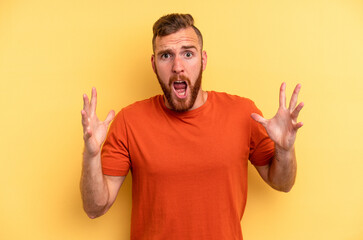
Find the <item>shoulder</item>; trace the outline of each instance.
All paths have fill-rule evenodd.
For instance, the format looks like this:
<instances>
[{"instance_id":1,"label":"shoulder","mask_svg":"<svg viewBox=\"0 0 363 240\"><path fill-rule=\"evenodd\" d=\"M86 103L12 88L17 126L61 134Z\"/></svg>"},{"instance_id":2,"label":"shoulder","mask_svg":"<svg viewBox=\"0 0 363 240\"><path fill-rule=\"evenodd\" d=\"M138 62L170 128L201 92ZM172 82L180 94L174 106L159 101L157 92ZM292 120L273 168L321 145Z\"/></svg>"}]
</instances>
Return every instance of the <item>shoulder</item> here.
<instances>
[{"instance_id":1,"label":"shoulder","mask_svg":"<svg viewBox=\"0 0 363 240\"><path fill-rule=\"evenodd\" d=\"M253 109L255 106L254 102L251 99L223 92L210 91L213 103L217 105L222 105L220 106L226 107L228 106L234 108L244 108Z\"/></svg>"},{"instance_id":2,"label":"shoulder","mask_svg":"<svg viewBox=\"0 0 363 240\"><path fill-rule=\"evenodd\" d=\"M117 118L127 120L125 119L131 120L133 119L144 118L149 115L153 112L157 112L160 108L160 99L161 95L157 95L150 98L138 101L131 104L121 109L118 113L116 117Z\"/></svg>"},{"instance_id":3,"label":"shoulder","mask_svg":"<svg viewBox=\"0 0 363 240\"><path fill-rule=\"evenodd\" d=\"M121 111L130 112L134 112L141 111L147 109L149 109L154 106L159 104L159 100L161 96L162 95L157 95L146 99L142 100L134 102L134 103L129 105L121 110Z\"/></svg>"}]
</instances>

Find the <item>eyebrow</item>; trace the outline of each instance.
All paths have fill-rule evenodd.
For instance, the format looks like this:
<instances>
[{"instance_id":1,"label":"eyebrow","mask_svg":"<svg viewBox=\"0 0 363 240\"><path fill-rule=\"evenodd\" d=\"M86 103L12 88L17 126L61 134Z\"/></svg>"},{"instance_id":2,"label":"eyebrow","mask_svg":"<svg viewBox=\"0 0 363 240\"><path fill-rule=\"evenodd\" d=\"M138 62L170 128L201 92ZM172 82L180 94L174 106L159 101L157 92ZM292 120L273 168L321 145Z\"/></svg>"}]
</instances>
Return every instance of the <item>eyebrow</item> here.
<instances>
[{"instance_id":1,"label":"eyebrow","mask_svg":"<svg viewBox=\"0 0 363 240\"><path fill-rule=\"evenodd\" d=\"M164 49L166 50L162 50L157 53L157 56L160 56L166 53L170 53L173 51L170 49Z\"/></svg>"},{"instance_id":2,"label":"eyebrow","mask_svg":"<svg viewBox=\"0 0 363 240\"><path fill-rule=\"evenodd\" d=\"M166 53L170 53L174 51L173 50L169 48L167 49L162 50L157 53L158 56L162 55ZM193 45L189 45L187 46L182 46L181 48L184 50L190 49L194 49L197 50L197 47Z\"/></svg>"},{"instance_id":3,"label":"eyebrow","mask_svg":"<svg viewBox=\"0 0 363 240\"><path fill-rule=\"evenodd\" d=\"M192 45L188 46L182 46L182 49L190 49L195 48L193 49L197 50L196 46Z\"/></svg>"}]
</instances>

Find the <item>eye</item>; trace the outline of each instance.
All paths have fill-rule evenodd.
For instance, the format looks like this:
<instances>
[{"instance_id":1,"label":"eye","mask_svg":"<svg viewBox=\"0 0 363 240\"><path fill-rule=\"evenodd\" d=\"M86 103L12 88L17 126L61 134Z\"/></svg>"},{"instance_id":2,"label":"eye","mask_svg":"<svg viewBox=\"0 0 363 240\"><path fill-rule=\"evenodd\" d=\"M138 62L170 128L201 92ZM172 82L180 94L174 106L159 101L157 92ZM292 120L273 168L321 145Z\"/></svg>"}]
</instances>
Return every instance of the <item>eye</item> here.
<instances>
[{"instance_id":1,"label":"eye","mask_svg":"<svg viewBox=\"0 0 363 240\"><path fill-rule=\"evenodd\" d=\"M162 59L167 59L171 57L172 56L168 53L163 53L161 56Z\"/></svg>"},{"instance_id":2,"label":"eye","mask_svg":"<svg viewBox=\"0 0 363 240\"><path fill-rule=\"evenodd\" d=\"M193 55L193 53L191 52L186 52L185 55L187 58L191 58Z\"/></svg>"}]
</instances>

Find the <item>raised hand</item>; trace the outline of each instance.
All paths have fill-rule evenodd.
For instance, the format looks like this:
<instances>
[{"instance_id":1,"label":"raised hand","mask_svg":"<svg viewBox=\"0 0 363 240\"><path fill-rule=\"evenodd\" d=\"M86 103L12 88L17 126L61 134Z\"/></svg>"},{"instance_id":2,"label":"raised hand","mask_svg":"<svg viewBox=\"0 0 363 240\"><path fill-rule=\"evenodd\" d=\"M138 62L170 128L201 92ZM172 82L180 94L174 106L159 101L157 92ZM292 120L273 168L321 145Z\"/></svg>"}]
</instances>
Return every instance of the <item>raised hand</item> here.
<instances>
[{"instance_id":1,"label":"raised hand","mask_svg":"<svg viewBox=\"0 0 363 240\"><path fill-rule=\"evenodd\" d=\"M301 86L299 83L295 88L290 101L289 108L286 108L286 99L285 92L286 84L282 83L280 90L279 103L279 107L277 112L275 116L271 119L266 119L259 115L255 113L251 114L252 118L264 126L269 136L275 143L276 147L285 150L290 150L293 148L296 136L297 130L304 125L302 122L296 122L300 111L304 105L303 101L296 106L298 96Z\"/></svg>"},{"instance_id":2,"label":"raised hand","mask_svg":"<svg viewBox=\"0 0 363 240\"><path fill-rule=\"evenodd\" d=\"M99 120L96 114L97 96L96 88L92 88L91 102L86 94L83 95L84 104L83 109L81 112L82 118L83 131L83 135L85 146L85 152L89 157L95 156L100 152L101 146L106 138L108 126L114 117L116 113L112 110L109 112L106 118L103 122Z\"/></svg>"}]
</instances>

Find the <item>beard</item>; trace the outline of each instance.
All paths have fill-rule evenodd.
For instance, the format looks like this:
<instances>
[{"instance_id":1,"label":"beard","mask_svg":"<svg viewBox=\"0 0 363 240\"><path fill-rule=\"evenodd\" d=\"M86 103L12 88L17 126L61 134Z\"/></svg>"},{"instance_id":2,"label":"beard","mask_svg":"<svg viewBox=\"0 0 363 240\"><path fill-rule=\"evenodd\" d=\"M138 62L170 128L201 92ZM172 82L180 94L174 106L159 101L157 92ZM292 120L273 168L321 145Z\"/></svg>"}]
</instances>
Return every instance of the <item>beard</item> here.
<instances>
[{"instance_id":1,"label":"beard","mask_svg":"<svg viewBox=\"0 0 363 240\"><path fill-rule=\"evenodd\" d=\"M202 74L203 70L202 69L203 66L201 65L200 71L194 85L192 85L190 79L187 77L183 75L174 75L170 77L168 84L165 84L160 78L156 69L156 74L160 85L163 91L165 97L171 109L177 112L184 112L190 110L193 106L195 102L199 92L201 86ZM173 82L178 80L181 80L187 82L187 89L189 86L190 90L190 94L187 97L182 99L172 95L172 88Z\"/></svg>"}]
</instances>

